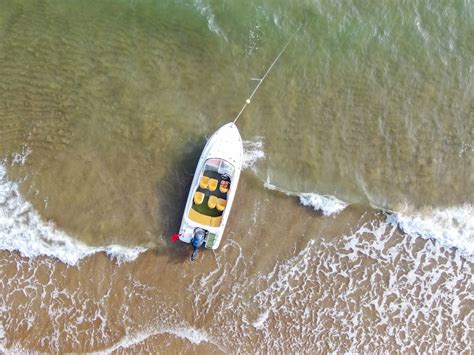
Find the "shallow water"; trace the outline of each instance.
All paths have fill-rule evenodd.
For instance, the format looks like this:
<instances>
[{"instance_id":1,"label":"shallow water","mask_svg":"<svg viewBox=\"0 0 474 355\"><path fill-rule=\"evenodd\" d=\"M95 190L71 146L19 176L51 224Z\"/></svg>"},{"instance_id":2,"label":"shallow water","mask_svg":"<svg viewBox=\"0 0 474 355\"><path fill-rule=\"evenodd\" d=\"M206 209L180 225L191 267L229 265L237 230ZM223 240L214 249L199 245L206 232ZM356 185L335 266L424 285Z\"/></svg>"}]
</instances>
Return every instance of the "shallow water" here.
<instances>
[{"instance_id":1,"label":"shallow water","mask_svg":"<svg viewBox=\"0 0 474 355\"><path fill-rule=\"evenodd\" d=\"M0 15L0 241L1 257L0 351L167 351L233 352L396 351L460 352L472 350L472 258L474 254L474 167L473 6L470 1L381 3L307 1L303 2L142 1L24 2L3 3ZM259 78L292 35L293 40L238 122L244 142L245 168L222 246L216 253L203 252L195 264L188 263L188 247L170 244L167 237L178 230L192 174L203 145L213 131L236 115Z\"/></svg>"}]
</instances>

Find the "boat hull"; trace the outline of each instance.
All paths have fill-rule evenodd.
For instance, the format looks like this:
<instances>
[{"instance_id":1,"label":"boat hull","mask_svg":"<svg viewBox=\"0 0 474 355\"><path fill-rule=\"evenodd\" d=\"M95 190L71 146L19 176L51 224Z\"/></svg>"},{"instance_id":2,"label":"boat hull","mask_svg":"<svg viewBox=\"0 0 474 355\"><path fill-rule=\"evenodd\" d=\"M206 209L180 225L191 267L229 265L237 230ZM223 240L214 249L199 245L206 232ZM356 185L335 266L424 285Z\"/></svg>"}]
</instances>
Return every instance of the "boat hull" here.
<instances>
[{"instance_id":1,"label":"boat hull","mask_svg":"<svg viewBox=\"0 0 474 355\"><path fill-rule=\"evenodd\" d=\"M179 238L182 242L191 243L195 228L202 228L208 232L205 242L206 249L217 249L220 244L234 200L242 168L243 154L243 146L241 137L237 127L234 123L228 123L216 131L209 139L204 148L197 165L192 182L182 220L179 234ZM229 190L225 195L226 205L220 216L214 218L196 213L195 209L194 200L196 191L203 191L200 187L200 182L208 161L218 161L224 161L227 167L229 162L233 166L233 171ZM212 194L209 191L205 190L208 194Z\"/></svg>"}]
</instances>

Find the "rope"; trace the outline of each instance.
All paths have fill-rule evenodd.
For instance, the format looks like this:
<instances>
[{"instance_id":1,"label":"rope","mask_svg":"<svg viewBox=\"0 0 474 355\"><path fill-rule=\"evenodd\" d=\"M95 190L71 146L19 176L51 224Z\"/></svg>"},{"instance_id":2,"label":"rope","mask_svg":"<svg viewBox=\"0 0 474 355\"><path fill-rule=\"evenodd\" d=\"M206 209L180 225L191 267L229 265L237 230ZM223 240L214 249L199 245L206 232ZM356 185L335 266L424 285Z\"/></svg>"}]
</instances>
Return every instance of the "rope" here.
<instances>
[{"instance_id":1,"label":"rope","mask_svg":"<svg viewBox=\"0 0 474 355\"><path fill-rule=\"evenodd\" d=\"M254 79L252 80L257 80L259 81L257 85L251 94L247 99L244 105L238 114L235 118L233 122L235 124L245 109L251 102L252 99L256 92L267 76L280 57L286 49L292 40L296 33L289 39L289 40L269 67L262 78L258 79Z\"/></svg>"}]
</instances>

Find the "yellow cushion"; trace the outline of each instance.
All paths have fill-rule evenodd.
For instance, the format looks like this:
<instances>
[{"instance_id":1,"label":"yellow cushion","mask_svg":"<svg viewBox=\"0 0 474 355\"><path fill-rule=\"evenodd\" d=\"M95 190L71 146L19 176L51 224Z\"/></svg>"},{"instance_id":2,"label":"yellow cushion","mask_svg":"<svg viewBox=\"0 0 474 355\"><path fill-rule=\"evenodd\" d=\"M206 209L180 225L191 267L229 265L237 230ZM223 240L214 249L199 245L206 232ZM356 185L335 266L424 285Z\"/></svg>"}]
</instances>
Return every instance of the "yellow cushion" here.
<instances>
[{"instance_id":1,"label":"yellow cushion","mask_svg":"<svg viewBox=\"0 0 474 355\"><path fill-rule=\"evenodd\" d=\"M209 181L209 177L205 176L202 176L200 179L200 186L202 189L206 189L208 186Z\"/></svg>"},{"instance_id":2,"label":"yellow cushion","mask_svg":"<svg viewBox=\"0 0 474 355\"><path fill-rule=\"evenodd\" d=\"M202 204L202 203L204 199L204 195L205 197L204 193L197 191L194 194L194 203L198 205Z\"/></svg>"},{"instance_id":3,"label":"yellow cushion","mask_svg":"<svg viewBox=\"0 0 474 355\"><path fill-rule=\"evenodd\" d=\"M219 211L223 211L225 209L227 201L223 199L219 198L217 202L217 208Z\"/></svg>"},{"instance_id":4,"label":"yellow cushion","mask_svg":"<svg viewBox=\"0 0 474 355\"><path fill-rule=\"evenodd\" d=\"M219 217L212 217L211 219L210 226L215 227L216 227L220 226L222 218L222 216L217 216Z\"/></svg>"},{"instance_id":5,"label":"yellow cushion","mask_svg":"<svg viewBox=\"0 0 474 355\"><path fill-rule=\"evenodd\" d=\"M200 213L191 208L189 212L189 213L188 217L193 221L203 225L207 225L210 226L211 224L211 217Z\"/></svg>"},{"instance_id":6,"label":"yellow cushion","mask_svg":"<svg viewBox=\"0 0 474 355\"><path fill-rule=\"evenodd\" d=\"M211 192L212 191L216 190L218 181L215 179L211 179L213 178L209 179L209 184L208 188Z\"/></svg>"},{"instance_id":7,"label":"yellow cushion","mask_svg":"<svg viewBox=\"0 0 474 355\"><path fill-rule=\"evenodd\" d=\"M215 196L209 196L208 202L208 206L210 209L214 209L216 207L217 201L217 197Z\"/></svg>"}]
</instances>

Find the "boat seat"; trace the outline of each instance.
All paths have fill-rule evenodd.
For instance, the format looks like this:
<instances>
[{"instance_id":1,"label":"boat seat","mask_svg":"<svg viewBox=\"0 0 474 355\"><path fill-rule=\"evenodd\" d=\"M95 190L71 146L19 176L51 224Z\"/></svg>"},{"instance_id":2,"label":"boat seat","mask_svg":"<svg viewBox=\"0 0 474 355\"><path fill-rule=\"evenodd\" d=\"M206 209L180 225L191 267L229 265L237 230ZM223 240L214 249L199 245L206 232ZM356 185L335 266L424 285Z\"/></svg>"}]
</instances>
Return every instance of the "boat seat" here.
<instances>
[{"instance_id":1,"label":"boat seat","mask_svg":"<svg viewBox=\"0 0 474 355\"><path fill-rule=\"evenodd\" d=\"M229 189L229 183L227 181L223 180L222 180L220 184L219 189L221 193L227 193Z\"/></svg>"},{"instance_id":2,"label":"boat seat","mask_svg":"<svg viewBox=\"0 0 474 355\"><path fill-rule=\"evenodd\" d=\"M199 183L200 188L205 189L207 189L209 181L209 177L207 176L202 176L200 179L200 185Z\"/></svg>"},{"instance_id":3,"label":"boat seat","mask_svg":"<svg viewBox=\"0 0 474 355\"><path fill-rule=\"evenodd\" d=\"M218 181L215 179L211 178L210 180L209 178L209 184L208 189L211 191L215 191L217 187Z\"/></svg>"},{"instance_id":4,"label":"boat seat","mask_svg":"<svg viewBox=\"0 0 474 355\"><path fill-rule=\"evenodd\" d=\"M194 194L194 202L197 206L198 205L202 204L203 201L205 196L204 193L197 191Z\"/></svg>"},{"instance_id":5,"label":"boat seat","mask_svg":"<svg viewBox=\"0 0 474 355\"><path fill-rule=\"evenodd\" d=\"M188 217L193 221L199 223L199 224L214 227L219 227L221 224L222 220L222 216L215 217L211 217L200 213L191 208L189 211Z\"/></svg>"},{"instance_id":6,"label":"boat seat","mask_svg":"<svg viewBox=\"0 0 474 355\"><path fill-rule=\"evenodd\" d=\"M207 204L210 209L214 209L216 207L217 201L217 197L213 195L209 196L208 202Z\"/></svg>"},{"instance_id":7,"label":"boat seat","mask_svg":"<svg viewBox=\"0 0 474 355\"><path fill-rule=\"evenodd\" d=\"M223 216L219 216L217 217L211 217L211 219L210 226L215 227L219 227L221 225L222 217Z\"/></svg>"},{"instance_id":8,"label":"boat seat","mask_svg":"<svg viewBox=\"0 0 474 355\"><path fill-rule=\"evenodd\" d=\"M219 198L217 201L217 209L220 211L224 211L225 207L226 207L227 201L224 199Z\"/></svg>"},{"instance_id":9,"label":"boat seat","mask_svg":"<svg viewBox=\"0 0 474 355\"><path fill-rule=\"evenodd\" d=\"M196 211L192 208L189 211L188 217L193 221L198 223L202 225L205 225L210 226L212 217L202 214Z\"/></svg>"}]
</instances>

